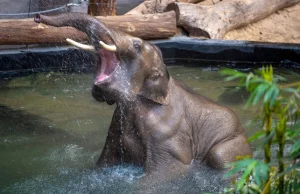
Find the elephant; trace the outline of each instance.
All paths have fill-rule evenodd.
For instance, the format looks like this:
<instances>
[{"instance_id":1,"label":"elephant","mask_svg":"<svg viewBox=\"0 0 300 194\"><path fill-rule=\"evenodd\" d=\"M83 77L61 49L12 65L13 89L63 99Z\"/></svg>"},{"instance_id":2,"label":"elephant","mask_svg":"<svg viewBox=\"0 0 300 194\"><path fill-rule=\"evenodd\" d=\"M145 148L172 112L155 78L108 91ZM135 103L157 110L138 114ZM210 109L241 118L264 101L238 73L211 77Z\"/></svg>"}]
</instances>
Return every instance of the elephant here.
<instances>
[{"instance_id":1,"label":"elephant","mask_svg":"<svg viewBox=\"0 0 300 194\"><path fill-rule=\"evenodd\" d=\"M56 27L71 26L87 34L89 42L85 45L67 38L68 42L77 47L93 53L96 59L94 64L96 73L92 89L92 96L98 101L116 105L104 147L96 166L104 168L116 165L127 164L141 166L144 170L145 177L152 177L156 180L165 180L169 177L182 176L192 168L198 165L206 165L218 169L226 169L228 163L236 161L238 156L252 156L252 149L247 139L243 128L234 112L227 107L215 103L194 91L172 77L168 72L167 66L164 64L162 54L159 48L151 43L130 35L110 28L94 17L80 13L68 13L55 16L36 15L34 19L36 23L42 23Z\"/></svg>"}]
</instances>

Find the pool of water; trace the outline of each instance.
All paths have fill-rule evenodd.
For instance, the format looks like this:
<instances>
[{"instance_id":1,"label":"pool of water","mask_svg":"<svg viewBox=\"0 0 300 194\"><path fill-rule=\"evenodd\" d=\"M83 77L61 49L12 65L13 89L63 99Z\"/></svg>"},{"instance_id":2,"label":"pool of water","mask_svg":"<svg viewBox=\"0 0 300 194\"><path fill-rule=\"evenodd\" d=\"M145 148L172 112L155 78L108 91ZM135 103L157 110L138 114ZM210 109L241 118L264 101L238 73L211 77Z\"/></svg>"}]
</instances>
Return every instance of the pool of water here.
<instances>
[{"instance_id":1,"label":"pool of water","mask_svg":"<svg viewBox=\"0 0 300 194\"><path fill-rule=\"evenodd\" d=\"M228 183L223 178L223 173L204 166L186 177L155 187L141 187L138 181L143 174L142 169L132 166L118 166L102 170L93 168L101 152L114 108L104 103L98 103L91 97L91 86L94 75L87 73L38 73L23 77L0 80L0 193L167 193L198 193L202 191L218 192ZM224 77L220 76L216 68L185 67L176 65L168 68L173 77L182 81L199 93L219 103L230 107L236 112L245 128L248 136L254 133L261 124L251 124L257 115L257 107L244 110L243 106L248 96L247 92L237 89L237 82L224 82ZM300 81L300 74L284 69L276 69L276 73L286 78L288 82Z\"/></svg>"}]
</instances>

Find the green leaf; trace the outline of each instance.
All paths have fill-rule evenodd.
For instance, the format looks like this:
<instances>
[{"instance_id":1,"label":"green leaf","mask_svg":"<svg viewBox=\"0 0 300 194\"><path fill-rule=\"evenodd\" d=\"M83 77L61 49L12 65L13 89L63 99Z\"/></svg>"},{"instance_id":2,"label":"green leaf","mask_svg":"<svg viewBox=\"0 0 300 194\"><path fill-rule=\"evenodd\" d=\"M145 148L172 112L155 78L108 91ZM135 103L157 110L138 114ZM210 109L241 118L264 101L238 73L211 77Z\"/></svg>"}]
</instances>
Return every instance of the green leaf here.
<instances>
[{"instance_id":1,"label":"green leaf","mask_svg":"<svg viewBox=\"0 0 300 194\"><path fill-rule=\"evenodd\" d=\"M236 190L233 188L227 189L229 188L225 188L223 193L227 194L234 193L236 193L234 191Z\"/></svg>"},{"instance_id":2,"label":"green leaf","mask_svg":"<svg viewBox=\"0 0 300 194\"><path fill-rule=\"evenodd\" d=\"M265 132L263 131L258 131L260 132L256 132L255 134L248 138L248 139L250 142L261 138L265 135Z\"/></svg>"},{"instance_id":3,"label":"green leaf","mask_svg":"<svg viewBox=\"0 0 300 194\"><path fill-rule=\"evenodd\" d=\"M264 104L270 103L269 102L269 101L273 93L276 88L272 85L266 92L265 96L264 97L264 101L263 99Z\"/></svg>"},{"instance_id":4,"label":"green leaf","mask_svg":"<svg viewBox=\"0 0 300 194\"><path fill-rule=\"evenodd\" d=\"M288 136L286 137L292 139L299 136L300 132L300 122L295 124L294 125L292 128L293 129L287 129L286 132L288 132L284 135Z\"/></svg>"},{"instance_id":5,"label":"green leaf","mask_svg":"<svg viewBox=\"0 0 300 194\"><path fill-rule=\"evenodd\" d=\"M227 177L231 177L236 174L238 174L236 173L243 170L243 168L234 168L232 169L225 174L224 173L224 177L229 178Z\"/></svg>"},{"instance_id":6,"label":"green leaf","mask_svg":"<svg viewBox=\"0 0 300 194\"><path fill-rule=\"evenodd\" d=\"M256 88L254 92L255 96L253 100L252 105L256 105L257 103L265 92L266 92L266 90L269 86L269 84L262 84L260 85Z\"/></svg>"},{"instance_id":7,"label":"green leaf","mask_svg":"<svg viewBox=\"0 0 300 194\"><path fill-rule=\"evenodd\" d=\"M244 87L244 83L246 78L245 77L243 77L241 78L240 79L238 83L240 87L241 86Z\"/></svg>"},{"instance_id":8,"label":"green leaf","mask_svg":"<svg viewBox=\"0 0 300 194\"><path fill-rule=\"evenodd\" d=\"M227 168L232 167L234 167L223 176L227 177L231 177L238 172L243 170L245 166L244 162L246 161L244 160L240 160L242 161L239 161L232 163L226 165Z\"/></svg>"},{"instance_id":9,"label":"green leaf","mask_svg":"<svg viewBox=\"0 0 300 194\"><path fill-rule=\"evenodd\" d=\"M268 175L270 170L270 166L269 165L264 163L265 162L260 161L259 163L259 167L257 167L261 170L260 172L261 174L260 175L262 179L263 180L267 180Z\"/></svg>"},{"instance_id":10,"label":"green leaf","mask_svg":"<svg viewBox=\"0 0 300 194\"><path fill-rule=\"evenodd\" d=\"M245 159L239 160L235 162L230 163L225 166L228 168L232 168L231 170L227 172L224 176L226 177L230 177L237 173L238 172L244 170L244 168L248 166L252 163L254 163L252 162L257 160L251 158L247 158Z\"/></svg>"},{"instance_id":11,"label":"green leaf","mask_svg":"<svg viewBox=\"0 0 300 194\"><path fill-rule=\"evenodd\" d=\"M293 158L295 158L300 155L300 140L298 140L291 146L290 151L290 153Z\"/></svg>"},{"instance_id":12,"label":"green leaf","mask_svg":"<svg viewBox=\"0 0 300 194\"><path fill-rule=\"evenodd\" d=\"M275 82L280 81L286 81L287 79L286 78L279 75L274 75L274 79L277 81Z\"/></svg>"},{"instance_id":13,"label":"green leaf","mask_svg":"<svg viewBox=\"0 0 300 194\"><path fill-rule=\"evenodd\" d=\"M254 169L253 170L252 176L253 176L255 183L259 186L261 186L262 182L265 182L267 179L268 174L270 170L270 169L269 165L268 165L263 162L259 160L257 160L257 163Z\"/></svg>"},{"instance_id":14,"label":"green leaf","mask_svg":"<svg viewBox=\"0 0 300 194\"><path fill-rule=\"evenodd\" d=\"M270 107L272 108L274 105L278 96L279 92L279 88L277 87L276 86L270 98Z\"/></svg>"},{"instance_id":15,"label":"green leaf","mask_svg":"<svg viewBox=\"0 0 300 194\"><path fill-rule=\"evenodd\" d=\"M249 187L257 193L261 193L262 191L259 187L260 185L249 184Z\"/></svg>"},{"instance_id":16,"label":"green leaf","mask_svg":"<svg viewBox=\"0 0 300 194\"><path fill-rule=\"evenodd\" d=\"M263 79L259 77L255 76L253 76L253 80L252 78L251 83L257 83L255 84L265 83L269 83L267 82Z\"/></svg>"},{"instance_id":17,"label":"green leaf","mask_svg":"<svg viewBox=\"0 0 300 194\"><path fill-rule=\"evenodd\" d=\"M271 141L275 134L275 133L274 129L272 132L271 130L271 133L265 138L263 142L263 146L264 146L270 141Z\"/></svg>"},{"instance_id":18,"label":"green leaf","mask_svg":"<svg viewBox=\"0 0 300 194\"><path fill-rule=\"evenodd\" d=\"M253 77L254 76L252 72L250 73L249 73L246 79L245 86L246 88L250 88L249 87L251 80Z\"/></svg>"},{"instance_id":19,"label":"green leaf","mask_svg":"<svg viewBox=\"0 0 300 194\"><path fill-rule=\"evenodd\" d=\"M225 78L225 81L231 81L237 79L244 78L248 75L247 74L240 72L237 71L232 69L222 69L220 72L221 75L227 75L230 77Z\"/></svg>"},{"instance_id":20,"label":"green leaf","mask_svg":"<svg viewBox=\"0 0 300 194\"><path fill-rule=\"evenodd\" d=\"M253 161L246 169L243 174L241 178L238 183L238 187L237 185L238 190L240 190L246 181L247 178L250 174L252 170L255 166L257 162L255 161Z\"/></svg>"},{"instance_id":21,"label":"green leaf","mask_svg":"<svg viewBox=\"0 0 300 194\"><path fill-rule=\"evenodd\" d=\"M243 73L238 71L234 69L224 68L225 69L221 69L220 72L221 75L226 75L241 76L245 76L246 78L247 74L245 73Z\"/></svg>"},{"instance_id":22,"label":"green leaf","mask_svg":"<svg viewBox=\"0 0 300 194\"><path fill-rule=\"evenodd\" d=\"M240 78L235 76L229 76L231 77L227 77L226 76L225 81L230 81Z\"/></svg>"},{"instance_id":23,"label":"green leaf","mask_svg":"<svg viewBox=\"0 0 300 194\"><path fill-rule=\"evenodd\" d=\"M253 171L253 176L255 183L259 186L260 186L262 182L260 176L260 168L257 167L259 166L256 166Z\"/></svg>"},{"instance_id":24,"label":"green leaf","mask_svg":"<svg viewBox=\"0 0 300 194\"><path fill-rule=\"evenodd\" d=\"M250 93L250 96L247 101L244 107L243 106L244 109L248 108L251 103L252 102L254 97L255 97L255 94L254 93Z\"/></svg>"},{"instance_id":25,"label":"green leaf","mask_svg":"<svg viewBox=\"0 0 300 194\"><path fill-rule=\"evenodd\" d=\"M298 89L290 88L289 88L280 89L284 92L291 93L300 93L300 91Z\"/></svg>"}]
</instances>

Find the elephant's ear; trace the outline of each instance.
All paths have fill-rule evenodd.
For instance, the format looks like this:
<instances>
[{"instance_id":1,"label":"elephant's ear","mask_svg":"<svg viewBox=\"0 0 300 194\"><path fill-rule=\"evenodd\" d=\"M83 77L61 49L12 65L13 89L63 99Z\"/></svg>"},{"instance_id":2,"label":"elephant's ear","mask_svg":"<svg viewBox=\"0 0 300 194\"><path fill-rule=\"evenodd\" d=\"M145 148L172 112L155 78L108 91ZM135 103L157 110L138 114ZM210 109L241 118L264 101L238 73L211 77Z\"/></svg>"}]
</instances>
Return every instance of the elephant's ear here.
<instances>
[{"instance_id":1,"label":"elephant's ear","mask_svg":"<svg viewBox=\"0 0 300 194\"><path fill-rule=\"evenodd\" d=\"M153 73L145 80L143 85L139 93L139 95L140 95L146 98L159 104L166 105L168 105L170 103L169 92L169 75L167 71L165 72L159 71L157 70Z\"/></svg>"}]
</instances>

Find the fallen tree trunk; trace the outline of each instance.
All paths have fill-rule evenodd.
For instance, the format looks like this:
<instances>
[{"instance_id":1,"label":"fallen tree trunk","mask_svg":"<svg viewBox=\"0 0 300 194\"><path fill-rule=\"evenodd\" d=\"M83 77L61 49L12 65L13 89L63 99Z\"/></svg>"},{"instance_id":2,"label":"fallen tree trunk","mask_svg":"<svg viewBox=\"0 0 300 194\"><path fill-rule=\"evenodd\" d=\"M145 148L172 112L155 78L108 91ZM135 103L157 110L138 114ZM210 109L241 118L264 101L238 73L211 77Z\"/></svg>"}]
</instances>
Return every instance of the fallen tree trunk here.
<instances>
[{"instance_id":1,"label":"fallen tree trunk","mask_svg":"<svg viewBox=\"0 0 300 194\"><path fill-rule=\"evenodd\" d=\"M176 13L177 25L182 27L189 32L189 36L203 36L214 39L221 39L228 31L245 26L249 24L260 20L283 8L291 6L296 4L300 2L300 0L232 0L227 0L211 5L188 4L186 3L174 3L169 5L166 9L169 10L175 10Z\"/></svg>"},{"instance_id":2,"label":"fallen tree trunk","mask_svg":"<svg viewBox=\"0 0 300 194\"><path fill-rule=\"evenodd\" d=\"M78 41L83 41L87 40L87 36L83 33L71 27L63 27L59 28L36 24L32 19L23 19L19 20L0 20L0 45L25 44L57 43L65 42L65 38L71 38ZM137 37L144 39L158 39L167 38L172 36L176 34L176 24L175 13L173 11L160 14L151 14L138 16L133 16L129 15L125 16L112 16L102 17L100 16L96 17L113 29L125 32Z\"/></svg>"},{"instance_id":3,"label":"fallen tree trunk","mask_svg":"<svg viewBox=\"0 0 300 194\"><path fill-rule=\"evenodd\" d=\"M204 0L145 0L144 2L139 5L128 12L127 11L126 15L134 15L149 14L160 13L164 12L165 8L170 4L175 2L190 3L197 3L202 1Z\"/></svg>"}]
</instances>

